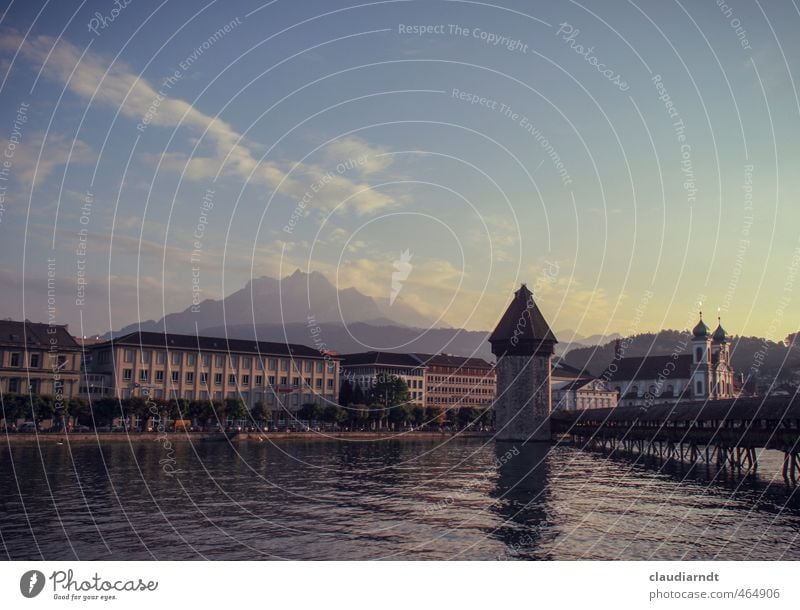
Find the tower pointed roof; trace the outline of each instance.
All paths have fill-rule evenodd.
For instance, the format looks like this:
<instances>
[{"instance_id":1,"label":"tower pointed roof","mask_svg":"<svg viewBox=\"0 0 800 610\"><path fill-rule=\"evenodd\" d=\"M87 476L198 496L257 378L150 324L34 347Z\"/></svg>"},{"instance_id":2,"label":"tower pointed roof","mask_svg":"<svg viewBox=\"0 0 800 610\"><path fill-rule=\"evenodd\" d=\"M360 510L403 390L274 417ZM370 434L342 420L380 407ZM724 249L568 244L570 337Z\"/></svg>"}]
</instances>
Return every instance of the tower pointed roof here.
<instances>
[{"instance_id":1,"label":"tower pointed roof","mask_svg":"<svg viewBox=\"0 0 800 610\"><path fill-rule=\"evenodd\" d=\"M494 330L489 338L494 353L498 352L494 349L500 347L503 353L509 348L519 348L526 352L525 347L534 351L546 346L552 350L552 345L558 342L533 298L533 294L524 283L520 288L514 293L514 297Z\"/></svg>"},{"instance_id":2,"label":"tower pointed roof","mask_svg":"<svg viewBox=\"0 0 800 610\"><path fill-rule=\"evenodd\" d=\"M712 336L714 342L719 343L725 343L727 340L727 333L721 325L721 318L718 317L718 325Z\"/></svg>"}]
</instances>

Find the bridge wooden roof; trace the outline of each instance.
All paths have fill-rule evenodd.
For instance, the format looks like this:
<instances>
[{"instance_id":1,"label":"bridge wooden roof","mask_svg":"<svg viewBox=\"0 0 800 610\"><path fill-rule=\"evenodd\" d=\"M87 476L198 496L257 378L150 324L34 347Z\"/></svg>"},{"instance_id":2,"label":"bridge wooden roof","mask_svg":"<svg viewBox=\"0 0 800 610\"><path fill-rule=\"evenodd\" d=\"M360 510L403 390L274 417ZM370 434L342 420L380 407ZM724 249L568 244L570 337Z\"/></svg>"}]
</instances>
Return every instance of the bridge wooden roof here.
<instances>
[{"instance_id":1,"label":"bridge wooden roof","mask_svg":"<svg viewBox=\"0 0 800 610\"><path fill-rule=\"evenodd\" d=\"M613 422L654 421L667 422L739 420L766 419L772 420L791 419L800 419L800 394L782 397L743 398L725 400L703 401L680 401L675 404L655 405L645 408L633 406L568 412L557 411L552 414L553 419L578 423L583 422Z\"/></svg>"}]
</instances>

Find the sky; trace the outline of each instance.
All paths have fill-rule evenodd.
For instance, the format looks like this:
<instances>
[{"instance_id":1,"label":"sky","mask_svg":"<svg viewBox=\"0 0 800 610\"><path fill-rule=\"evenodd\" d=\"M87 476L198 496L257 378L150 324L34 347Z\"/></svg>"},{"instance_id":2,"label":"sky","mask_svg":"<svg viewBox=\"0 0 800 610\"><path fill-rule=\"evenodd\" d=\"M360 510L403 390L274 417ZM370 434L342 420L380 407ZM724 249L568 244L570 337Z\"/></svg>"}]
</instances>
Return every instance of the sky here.
<instances>
[{"instance_id":1,"label":"sky","mask_svg":"<svg viewBox=\"0 0 800 610\"><path fill-rule=\"evenodd\" d=\"M734 334L780 339L797 330L800 295L800 179L798 175L800 12L795 2L648 1L608 2L327 1L127 2L26 2L3 3L0 33L0 179L1 317L68 323L73 334L93 334L181 310L204 299L228 295L259 276L286 277L297 269L320 272L341 289L354 287L370 296L395 299L449 325L475 330L493 328L518 284L526 281L553 330L582 335L693 327L700 308Z\"/></svg>"}]
</instances>

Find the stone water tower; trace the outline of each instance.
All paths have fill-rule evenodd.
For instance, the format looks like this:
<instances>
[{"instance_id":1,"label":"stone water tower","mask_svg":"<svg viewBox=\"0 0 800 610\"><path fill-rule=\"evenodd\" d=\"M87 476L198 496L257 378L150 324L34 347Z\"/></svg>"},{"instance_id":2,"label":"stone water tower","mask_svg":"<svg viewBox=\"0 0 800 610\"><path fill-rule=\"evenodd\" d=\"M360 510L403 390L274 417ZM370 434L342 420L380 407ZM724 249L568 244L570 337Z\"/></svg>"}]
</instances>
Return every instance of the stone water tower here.
<instances>
[{"instance_id":1,"label":"stone water tower","mask_svg":"<svg viewBox=\"0 0 800 610\"><path fill-rule=\"evenodd\" d=\"M551 383L551 360L557 341L533 299L533 294L523 283L489 339L492 351L496 358L497 397L495 401L496 440L521 442L532 441L550 441Z\"/></svg>"}]
</instances>

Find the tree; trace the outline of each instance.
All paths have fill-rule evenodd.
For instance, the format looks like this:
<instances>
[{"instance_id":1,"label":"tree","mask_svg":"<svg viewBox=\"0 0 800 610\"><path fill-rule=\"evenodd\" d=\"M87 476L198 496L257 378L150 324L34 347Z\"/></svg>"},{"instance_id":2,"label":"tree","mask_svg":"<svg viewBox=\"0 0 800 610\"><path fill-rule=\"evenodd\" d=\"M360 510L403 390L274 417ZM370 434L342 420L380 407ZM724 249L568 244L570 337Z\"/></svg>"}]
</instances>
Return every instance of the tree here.
<instances>
[{"instance_id":1,"label":"tree","mask_svg":"<svg viewBox=\"0 0 800 610\"><path fill-rule=\"evenodd\" d=\"M429 424L436 424L440 425L444 423L446 415L444 409L433 407L427 407L425 411L425 421Z\"/></svg>"},{"instance_id":2,"label":"tree","mask_svg":"<svg viewBox=\"0 0 800 610\"><path fill-rule=\"evenodd\" d=\"M25 405L27 401L27 397L19 394L7 394L3 396L2 405L2 412L1 414L6 421L6 425L9 426L16 423L16 420L25 417Z\"/></svg>"},{"instance_id":3,"label":"tree","mask_svg":"<svg viewBox=\"0 0 800 610\"><path fill-rule=\"evenodd\" d=\"M314 421L321 419L323 412L320 406L315 403L304 403L298 411L297 415L300 420Z\"/></svg>"},{"instance_id":4,"label":"tree","mask_svg":"<svg viewBox=\"0 0 800 610\"><path fill-rule=\"evenodd\" d=\"M407 421L408 415L406 408L411 406L409 390L405 381L397 375L379 375L370 392L371 416L381 425L386 417L394 422ZM400 412L392 415L395 410Z\"/></svg>"},{"instance_id":5,"label":"tree","mask_svg":"<svg viewBox=\"0 0 800 610\"><path fill-rule=\"evenodd\" d=\"M370 393L371 398L371 402L376 403L388 408L409 404L410 400L410 396L407 384L403 379L395 375L381 375L377 379Z\"/></svg>"},{"instance_id":6,"label":"tree","mask_svg":"<svg viewBox=\"0 0 800 610\"><path fill-rule=\"evenodd\" d=\"M121 400L122 411L124 417L139 418L139 431L143 431L145 430L148 419L154 415L150 410L147 402L142 397L132 397L132 398Z\"/></svg>"},{"instance_id":7,"label":"tree","mask_svg":"<svg viewBox=\"0 0 800 610\"><path fill-rule=\"evenodd\" d=\"M349 406L353 401L353 387L349 380L344 379L341 384L339 395L339 404L344 407Z\"/></svg>"},{"instance_id":8,"label":"tree","mask_svg":"<svg viewBox=\"0 0 800 610\"><path fill-rule=\"evenodd\" d=\"M43 420L52 418L55 412L53 396L37 394L31 394L29 402L29 412L32 420L39 423Z\"/></svg>"},{"instance_id":9,"label":"tree","mask_svg":"<svg viewBox=\"0 0 800 610\"><path fill-rule=\"evenodd\" d=\"M336 405L332 404L329 404L322 409L322 420L328 423L339 423L346 418L346 413Z\"/></svg>"},{"instance_id":10,"label":"tree","mask_svg":"<svg viewBox=\"0 0 800 610\"><path fill-rule=\"evenodd\" d=\"M203 419L204 423L204 427L219 425L224 426L226 409L225 408L225 403L220 400L211 400L207 401L204 401L204 415Z\"/></svg>"},{"instance_id":11,"label":"tree","mask_svg":"<svg viewBox=\"0 0 800 610\"><path fill-rule=\"evenodd\" d=\"M93 412L87 400L83 398L78 398L77 397L69 400L66 405L67 415L72 418L76 423L86 425L93 425L92 416ZM108 425L104 423L103 425Z\"/></svg>"},{"instance_id":12,"label":"tree","mask_svg":"<svg viewBox=\"0 0 800 610\"><path fill-rule=\"evenodd\" d=\"M183 398L177 398L164 405L162 416L164 417L168 417L174 420L185 419L189 416L189 409L190 401Z\"/></svg>"},{"instance_id":13,"label":"tree","mask_svg":"<svg viewBox=\"0 0 800 610\"><path fill-rule=\"evenodd\" d=\"M481 414L480 410L474 407L468 406L461 406L455 414L457 423L459 428L464 428L476 422L480 418Z\"/></svg>"},{"instance_id":14,"label":"tree","mask_svg":"<svg viewBox=\"0 0 800 610\"><path fill-rule=\"evenodd\" d=\"M95 425L104 426L112 424L113 420L121 415L120 404L116 398L108 397L104 397L97 399L91 399L90 404L91 412Z\"/></svg>"},{"instance_id":15,"label":"tree","mask_svg":"<svg viewBox=\"0 0 800 610\"><path fill-rule=\"evenodd\" d=\"M362 405L366 404L366 398L362 389L359 382L356 381L352 396L352 403L358 405Z\"/></svg>"},{"instance_id":16,"label":"tree","mask_svg":"<svg viewBox=\"0 0 800 610\"><path fill-rule=\"evenodd\" d=\"M251 411L251 415L255 422L269 422L272 418L272 412L270 407L262 400L255 403Z\"/></svg>"},{"instance_id":17,"label":"tree","mask_svg":"<svg viewBox=\"0 0 800 610\"><path fill-rule=\"evenodd\" d=\"M425 417L425 408L416 404L412 409L411 414L411 420L415 426L420 426L424 424L426 420Z\"/></svg>"},{"instance_id":18,"label":"tree","mask_svg":"<svg viewBox=\"0 0 800 610\"><path fill-rule=\"evenodd\" d=\"M395 424L404 424L411 420L414 407L411 403L406 403L404 404L396 405L391 408L388 414L389 421Z\"/></svg>"},{"instance_id":19,"label":"tree","mask_svg":"<svg viewBox=\"0 0 800 610\"><path fill-rule=\"evenodd\" d=\"M226 418L236 421L244 418L247 416L248 412L247 408L244 402L241 398L229 398L225 400Z\"/></svg>"},{"instance_id":20,"label":"tree","mask_svg":"<svg viewBox=\"0 0 800 610\"><path fill-rule=\"evenodd\" d=\"M185 414L187 418L197 422L202 422L203 426L207 423L210 401L206 400L192 400L189 404Z\"/></svg>"}]
</instances>

